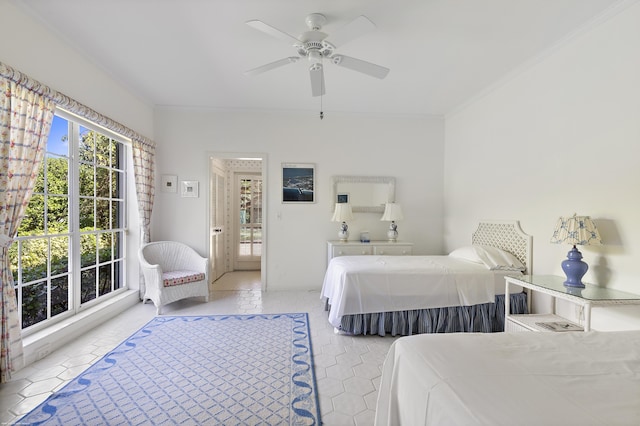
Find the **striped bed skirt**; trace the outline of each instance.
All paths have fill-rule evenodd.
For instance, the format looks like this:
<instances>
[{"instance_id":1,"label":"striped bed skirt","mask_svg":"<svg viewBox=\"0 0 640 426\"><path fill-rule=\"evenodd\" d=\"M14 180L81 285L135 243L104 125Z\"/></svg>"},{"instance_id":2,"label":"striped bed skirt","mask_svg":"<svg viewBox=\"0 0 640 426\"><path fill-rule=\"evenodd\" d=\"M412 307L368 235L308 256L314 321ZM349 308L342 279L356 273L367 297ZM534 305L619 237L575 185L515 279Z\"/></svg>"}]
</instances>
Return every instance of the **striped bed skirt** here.
<instances>
[{"instance_id":1,"label":"striped bed skirt","mask_svg":"<svg viewBox=\"0 0 640 426\"><path fill-rule=\"evenodd\" d=\"M406 336L415 334L432 333L477 332L504 332L504 301L505 295L495 295L495 302L469 306L436 308L405 311L346 315L342 317L340 331L349 334L359 335L376 334L384 336L389 332L392 336L401 335ZM510 294L510 308L512 314L528 314L526 293Z\"/></svg>"}]
</instances>

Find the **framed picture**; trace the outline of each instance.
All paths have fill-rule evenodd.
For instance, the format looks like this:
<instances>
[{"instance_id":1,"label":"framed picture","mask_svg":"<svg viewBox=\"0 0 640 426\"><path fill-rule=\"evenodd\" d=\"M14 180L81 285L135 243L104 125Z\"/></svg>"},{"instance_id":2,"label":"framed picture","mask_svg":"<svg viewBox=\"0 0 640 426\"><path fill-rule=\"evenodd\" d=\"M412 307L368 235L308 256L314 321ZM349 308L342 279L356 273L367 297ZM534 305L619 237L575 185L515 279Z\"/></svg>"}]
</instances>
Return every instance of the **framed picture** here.
<instances>
[{"instance_id":1,"label":"framed picture","mask_svg":"<svg viewBox=\"0 0 640 426\"><path fill-rule=\"evenodd\" d=\"M181 192L182 197L196 197L196 199L199 195L199 182L197 181L182 181Z\"/></svg>"},{"instance_id":2,"label":"framed picture","mask_svg":"<svg viewBox=\"0 0 640 426\"><path fill-rule=\"evenodd\" d=\"M282 203L315 203L315 165L308 163L282 163Z\"/></svg>"},{"instance_id":3,"label":"framed picture","mask_svg":"<svg viewBox=\"0 0 640 426\"><path fill-rule=\"evenodd\" d=\"M163 192L172 193L176 193L177 191L177 176L175 175L162 175L161 178L161 191Z\"/></svg>"},{"instance_id":4,"label":"framed picture","mask_svg":"<svg viewBox=\"0 0 640 426\"><path fill-rule=\"evenodd\" d=\"M336 197L336 203L349 203L349 194L347 193L338 193Z\"/></svg>"}]
</instances>

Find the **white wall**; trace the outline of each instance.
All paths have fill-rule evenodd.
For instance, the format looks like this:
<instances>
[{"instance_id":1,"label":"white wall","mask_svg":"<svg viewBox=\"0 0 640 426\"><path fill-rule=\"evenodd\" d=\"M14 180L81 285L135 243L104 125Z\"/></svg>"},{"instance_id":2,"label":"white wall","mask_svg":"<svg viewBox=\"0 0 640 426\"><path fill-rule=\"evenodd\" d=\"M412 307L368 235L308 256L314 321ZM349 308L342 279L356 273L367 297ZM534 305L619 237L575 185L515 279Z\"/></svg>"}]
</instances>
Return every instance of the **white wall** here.
<instances>
[{"instance_id":1,"label":"white wall","mask_svg":"<svg viewBox=\"0 0 640 426\"><path fill-rule=\"evenodd\" d=\"M0 24L3 34L0 38L0 61L18 70L112 119L132 129L145 136L153 139L153 108L143 101L122 85L115 81L102 70L96 67L89 59L82 56L39 22L34 20L8 1L0 1Z\"/></svg>"},{"instance_id":2,"label":"white wall","mask_svg":"<svg viewBox=\"0 0 640 426\"><path fill-rule=\"evenodd\" d=\"M580 249L590 267L584 281L640 294L640 220L640 46L640 4L636 3L622 12L568 40L531 67L506 81L494 90L446 118L445 171L445 247L451 248L464 243L474 223L481 219L519 219L525 232L534 235L534 273L563 275L559 264L566 256L569 246L551 245L549 241L557 218L575 213L592 216L600 231L605 246ZM638 308L615 313L617 325L626 327L638 313ZM604 328L608 313L594 313L594 326Z\"/></svg>"},{"instance_id":3,"label":"white wall","mask_svg":"<svg viewBox=\"0 0 640 426\"><path fill-rule=\"evenodd\" d=\"M156 111L157 173L178 175L178 180L198 180L201 186L201 198L182 198L177 194L157 193L154 209L152 239L179 239L192 245L203 255L208 252L207 213L208 152L232 152L265 153L267 166L265 208L265 222L267 230L267 289L317 289L321 287L326 265L326 240L337 239L338 224L332 222L331 177L335 175L392 176L396 178L396 201L402 204L405 220L399 222L400 239L415 242L415 252L422 254L439 254L442 248L443 120L435 118L345 115L326 112L322 122L315 113L255 112L223 112L217 111L160 109ZM281 204L281 166L283 162L314 163L316 167L316 204ZM373 239L386 239L387 222L380 222L381 214L356 213L356 219L349 224L352 239L357 239L361 230L369 230Z\"/></svg>"}]
</instances>

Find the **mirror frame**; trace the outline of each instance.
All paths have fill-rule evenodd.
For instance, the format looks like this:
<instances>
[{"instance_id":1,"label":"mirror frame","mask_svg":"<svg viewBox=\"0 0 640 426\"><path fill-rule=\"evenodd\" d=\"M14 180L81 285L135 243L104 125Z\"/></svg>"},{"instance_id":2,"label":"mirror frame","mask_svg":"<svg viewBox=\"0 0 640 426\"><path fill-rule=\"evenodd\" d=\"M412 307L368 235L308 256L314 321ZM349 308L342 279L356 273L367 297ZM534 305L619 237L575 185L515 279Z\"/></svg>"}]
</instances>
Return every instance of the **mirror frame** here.
<instances>
[{"instance_id":1,"label":"mirror frame","mask_svg":"<svg viewBox=\"0 0 640 426\"><path fill-rule=\"evenodd\" d=\"M386 184L388 187L387 200L384 202L395 202L395 177L377 176L356 176L341 175L332 177L332 184L331 211L334 211L338 190L338 183L359 183L382 184ZM352 205L352 212L384 213L384 205L376 206L362 206Z\"/></svg>"}]
</instances>

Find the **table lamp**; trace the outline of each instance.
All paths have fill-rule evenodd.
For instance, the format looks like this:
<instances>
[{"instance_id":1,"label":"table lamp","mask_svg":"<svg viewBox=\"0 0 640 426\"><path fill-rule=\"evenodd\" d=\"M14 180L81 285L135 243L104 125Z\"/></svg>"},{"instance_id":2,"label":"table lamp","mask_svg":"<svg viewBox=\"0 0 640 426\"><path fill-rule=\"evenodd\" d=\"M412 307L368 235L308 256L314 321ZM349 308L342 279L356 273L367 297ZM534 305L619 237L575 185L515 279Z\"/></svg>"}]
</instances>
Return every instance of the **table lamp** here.
<instances>
[{"instance_id":1,"label":"table lamp","mask_svg":"<svg viewBox=\"0 0 640 426\"><path fill-rule=\"evenodd\" d=\"M384 212L381 221L391 221L389 229L387 233L388 239L391 242L395 242L398 236L397 227L395 223L396 220L402 220L403 216L401 208L398 204L394 203L386 203Z\"/></svg>"},{"instance_id":2,"label":"table lamp","mask_svg":"<svg viewBox=\"0 0 640 426\"><path fill-rule=\"evenodd\" d=\"M586 262L582 261L582 255L575 245L603 245L598 231L595 225L589 216L578 216L575 214L570 217L560 217L556 225L553 235L551 239L551 243L573 245L573 248L568 252L567 259L562 262L561 266L567 278L563 285L570 287L584 288L585 286L581 280L588 270L588 266Z\"/></svg>"},{"instance_id":3,"label":"table lamp","mask_svg":"<svg viewBox=\"0 0 640 426\"><path fill-rule=\"evenodd\" d=\"M347 241L349 236L348 227L346 221L353 220L353 215L351 205L350 203L336 203L332 221L337 222L342 222L338 234L340 241Z\"/></svg>"}]
</instances>

